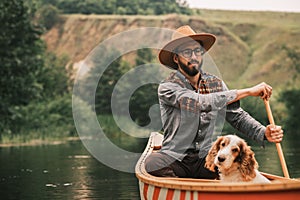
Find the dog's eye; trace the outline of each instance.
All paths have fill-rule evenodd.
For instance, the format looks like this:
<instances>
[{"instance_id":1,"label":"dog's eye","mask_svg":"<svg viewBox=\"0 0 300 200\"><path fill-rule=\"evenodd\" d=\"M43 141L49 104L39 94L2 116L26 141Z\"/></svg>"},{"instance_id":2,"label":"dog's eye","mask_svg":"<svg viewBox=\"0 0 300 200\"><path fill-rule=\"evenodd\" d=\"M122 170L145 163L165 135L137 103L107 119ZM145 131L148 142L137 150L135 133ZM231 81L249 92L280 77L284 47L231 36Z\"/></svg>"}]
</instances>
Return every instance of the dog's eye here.
<instances>
[{"instance_id":1,"label":"dog's eye","mask_svg":"<svg viewBox=\"0 0 300 200\"><path fill-rule=\"evenodd\" d=\"M222 142L221 145L223 148L225 146L225 142Z\"/></svg>"},{"instance_id":2,"label":"dog's eye","mask_svg":"<svg viewBox=\"0 0 300 200\"><path fill-rule=\"evenodd\" d=\"M235 153L238 152L238 148L233 148L232 151L233 152Z\"/></svg>"}]
</instances>

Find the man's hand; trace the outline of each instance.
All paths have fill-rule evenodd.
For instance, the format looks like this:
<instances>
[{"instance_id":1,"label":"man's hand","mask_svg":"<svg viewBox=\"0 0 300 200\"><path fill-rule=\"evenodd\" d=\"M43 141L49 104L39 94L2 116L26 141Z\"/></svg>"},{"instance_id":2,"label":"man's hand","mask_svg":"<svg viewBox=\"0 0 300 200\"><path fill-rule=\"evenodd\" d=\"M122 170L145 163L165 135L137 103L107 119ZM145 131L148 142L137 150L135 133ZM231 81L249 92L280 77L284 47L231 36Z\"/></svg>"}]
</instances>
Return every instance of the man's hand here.
<instances>
[{"instance_id":1,"label":"man's hand","mask_svg":"<svg viewBox=\"0 0 300 200\"><path fill-rule=\"evenodd\" d=\"M235 99L230 102L228 102L228 104L232 103L246 97L251 96L260 96L262 99L269 100L272 94L272 87L269 85L263 82L259 84L249 88L241 89L237 90L237 95Z\"/></svg>"},{"instance_id":2,"label":"man's hand","mask_svg":"<svg viewBox=\"0 0 300 200\"><path fill-rule=\"evenodd\" d=\"M261 96L262 100L263 99L269 100L272 94L272 87L264 82L263 82L259 84L248 89L250 89L250 95L253 96Z\"/></svg>"},{"instance_id":3,"label":"man's hand","mask_svg":"<svg viewBox=\"0 0 300 200\"><path fill-rule=\"evenodd\" d=\"M282 131L281 126L272 125L268 125L266 128L266 130L265 135L267 139L269 142L280 143L282 141L283 135L283 129Z\"/></svg>"}]
</instances>

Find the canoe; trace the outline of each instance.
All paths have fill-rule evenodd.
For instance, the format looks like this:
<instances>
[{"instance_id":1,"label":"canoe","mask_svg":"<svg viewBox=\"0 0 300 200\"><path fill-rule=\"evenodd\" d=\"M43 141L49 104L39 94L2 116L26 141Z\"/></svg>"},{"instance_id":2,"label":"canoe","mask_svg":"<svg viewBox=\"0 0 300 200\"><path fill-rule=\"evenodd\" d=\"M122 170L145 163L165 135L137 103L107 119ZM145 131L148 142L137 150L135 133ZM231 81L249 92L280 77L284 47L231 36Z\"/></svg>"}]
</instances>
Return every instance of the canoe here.
<instances>
[{"instance_id":1,"label":"canoe","mask_svg":"<svg viewBox=\"0 0 300 200\"><path fill-rule=\"evenodd\" d=\"M262 197L263 200L289 200L300 199L300 183L299 179L291 179L265 173L261 173L271 181L270 184L236 183L222 183L218 180L197 179L187 178L177 178L155 177L146 172L144 164L145 159L153 152L159 150L162 144L163 136L159 133L153 131L150 136L146 147L136 165L135 170L136 176L139 180L140 198L143 200L215 200L241 200L256 199Z\"/></svg>"}]
</instances>

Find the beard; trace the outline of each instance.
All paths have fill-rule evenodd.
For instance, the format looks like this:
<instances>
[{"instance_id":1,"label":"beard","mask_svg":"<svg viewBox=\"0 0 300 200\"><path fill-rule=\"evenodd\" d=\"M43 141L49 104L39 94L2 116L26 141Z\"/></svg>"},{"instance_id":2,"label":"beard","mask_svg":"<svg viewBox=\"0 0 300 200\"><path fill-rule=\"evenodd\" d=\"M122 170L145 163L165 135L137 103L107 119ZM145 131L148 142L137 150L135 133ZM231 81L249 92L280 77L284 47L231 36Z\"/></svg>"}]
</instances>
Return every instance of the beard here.
<instances>
[{"instance_id":1,"label":"beard","mask_svg":"<svg viewBox=\"0 0 300 200\"><path fill-rule=\"evenodd\" d=\"M187 63L187 65L182 62L181 61L179 58L178 63L180 68L188 75L192 77L199 73L200 69L201 71L202 62L203 64L202 59L200 64L200 62L196 60L192 60ZM187 66L192 65L190 64L197 64L196 66L194 65L192 66L194 67L190 68Z\"/></svg>"}]
</instances>

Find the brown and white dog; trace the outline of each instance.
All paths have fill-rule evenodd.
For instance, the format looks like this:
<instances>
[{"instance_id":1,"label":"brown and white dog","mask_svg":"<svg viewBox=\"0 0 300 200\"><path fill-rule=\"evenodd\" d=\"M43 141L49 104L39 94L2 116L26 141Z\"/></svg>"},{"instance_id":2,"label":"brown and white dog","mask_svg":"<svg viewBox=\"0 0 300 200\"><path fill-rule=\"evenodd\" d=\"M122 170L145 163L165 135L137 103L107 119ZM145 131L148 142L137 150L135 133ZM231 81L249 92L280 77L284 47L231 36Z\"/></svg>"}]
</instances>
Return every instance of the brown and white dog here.
<instances>
[{"instance_id":1,"label":"brown and white dog","mask_svg":"<svg viewBox=\"0 0 300 200\"><path fill-rule=\"evenodd\" d=\"M205 167L212 171L215 171L215 167L217 166L220 173L220 180L224 182L238 182L261 183L269 183L270 181L265 177L260 174L258 170L258 164L254 156L254 153L244 140L239 137L235 135L220 136L214 143L209 152L206 158L206 162Z\"/></svg>"}]
</instances>

